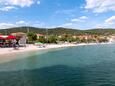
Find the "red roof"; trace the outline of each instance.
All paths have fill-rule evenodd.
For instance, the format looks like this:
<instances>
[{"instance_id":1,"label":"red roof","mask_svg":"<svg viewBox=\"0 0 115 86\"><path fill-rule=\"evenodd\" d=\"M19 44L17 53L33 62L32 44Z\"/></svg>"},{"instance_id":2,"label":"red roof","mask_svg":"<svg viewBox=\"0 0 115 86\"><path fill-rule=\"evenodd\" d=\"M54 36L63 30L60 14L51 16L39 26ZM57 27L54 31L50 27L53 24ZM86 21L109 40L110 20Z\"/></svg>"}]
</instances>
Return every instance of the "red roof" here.
<instances>
[{"instance_id":1,"label":"red roof","mask_svg":"<svg viewBox=\"0 0 115 86\"><path fill-rule=\"evenodd\" d=\"M37 36L45 36L42 34L37 34Z\"/></svg>"}]
</instances>

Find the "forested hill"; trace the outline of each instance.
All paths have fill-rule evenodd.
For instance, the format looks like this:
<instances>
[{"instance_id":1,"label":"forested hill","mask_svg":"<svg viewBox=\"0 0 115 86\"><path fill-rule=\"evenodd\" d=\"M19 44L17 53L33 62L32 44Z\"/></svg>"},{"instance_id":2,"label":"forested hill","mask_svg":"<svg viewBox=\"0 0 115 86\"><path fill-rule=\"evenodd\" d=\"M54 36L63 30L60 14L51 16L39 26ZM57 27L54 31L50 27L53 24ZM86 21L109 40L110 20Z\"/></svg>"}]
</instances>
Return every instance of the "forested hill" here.
<instances>
[{"instance_id":1,"label":"forested hill","mask_svg":"<svg viewBox=\"0 0 115 86\"><path fill-rule=\"evenodd\" d=\"M29 32L33 32L41 34L46 34L46 33L50 35L57 35L66 34L81 35L88 34L103 35L108 35L115 34L115 29L114 28L110 28L106 29L108 28L105 29L101 28L97 29L83 30L74 29L66 28L59 27L57 28L50 28L52 29L48 28L43 28L29 27L15 27L15 28L1 29L0 28L0 33L4 34L8 34L18 32L22 32L27 33L29 30Z\"/></svg>"}]
</instances>

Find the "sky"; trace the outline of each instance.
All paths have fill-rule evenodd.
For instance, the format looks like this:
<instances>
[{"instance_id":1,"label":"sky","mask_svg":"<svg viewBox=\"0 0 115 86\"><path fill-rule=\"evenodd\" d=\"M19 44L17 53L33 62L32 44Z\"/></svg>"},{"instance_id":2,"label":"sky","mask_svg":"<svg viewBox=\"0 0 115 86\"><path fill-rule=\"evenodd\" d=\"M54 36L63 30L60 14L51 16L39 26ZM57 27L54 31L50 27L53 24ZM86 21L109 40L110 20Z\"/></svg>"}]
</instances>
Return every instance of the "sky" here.
<instances>
[{"instance_id":1,"label":"sky","mask_svg":"<svg viewBox=\"0 0 115 86\"><path fill-rule=\"evenodd\" d=\"M97 28L115 28L115 0L0 0L0 29L11 28L9 27L26 26L30 26L44 28L65 27L68 28L81 29L81 30Z\"/></svg>"}]
</instances>

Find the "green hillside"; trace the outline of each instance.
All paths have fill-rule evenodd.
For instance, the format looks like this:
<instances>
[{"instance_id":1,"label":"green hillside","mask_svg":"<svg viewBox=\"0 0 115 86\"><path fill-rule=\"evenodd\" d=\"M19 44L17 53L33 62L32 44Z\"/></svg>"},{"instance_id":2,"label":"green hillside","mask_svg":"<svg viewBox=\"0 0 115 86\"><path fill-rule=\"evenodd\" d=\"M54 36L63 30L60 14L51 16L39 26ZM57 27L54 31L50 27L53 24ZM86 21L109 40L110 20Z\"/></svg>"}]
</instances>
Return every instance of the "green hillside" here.
<instances>
[{"instance_id":1,"label":"green hillside","mask_svg":"<svg viewBox=\"0 0 115 86\"><path fill-rule=\"evenodd\" d=\"M108 35L115 34L115 29L110 28L106 29L108 28L104 29L101 28L97 29L83 30L74 29L66 28L59 27L57 28L43 28L29 27L13 27L15 28L1 29L0 28L0 33L4 34L8 34L18 32L22 32L27 33L29 29L30 32L41 33L39 34L44 34L48 33L48 35L58 35L65 34L80 35L88 34L103 35Z\"/></svg>"}]
</instances>

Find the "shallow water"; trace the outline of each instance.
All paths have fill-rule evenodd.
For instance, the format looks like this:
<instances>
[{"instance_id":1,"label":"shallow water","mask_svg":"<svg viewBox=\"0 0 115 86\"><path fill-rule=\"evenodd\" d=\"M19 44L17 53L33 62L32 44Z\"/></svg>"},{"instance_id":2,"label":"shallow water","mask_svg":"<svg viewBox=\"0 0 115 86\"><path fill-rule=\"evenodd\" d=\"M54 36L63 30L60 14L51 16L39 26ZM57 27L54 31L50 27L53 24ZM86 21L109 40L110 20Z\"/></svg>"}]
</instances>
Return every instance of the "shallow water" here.
<instances>
[{"instance_id":1,"label":"shallow water","mask_svg":"<svg viewBox=\"0 0 115 86\"><path fill-rule=\"evenodd\" d=\"M94 45L92 46L84 46L74 47L62 49L56 49L45 51L33 52L28 54L18 55L14 57L17 58L21 57L21 59L17 59L7 62L1 63L0 66L0 86L115 86L115 45Z\"/></svg>"}]
</instances>

